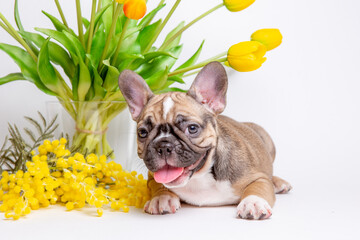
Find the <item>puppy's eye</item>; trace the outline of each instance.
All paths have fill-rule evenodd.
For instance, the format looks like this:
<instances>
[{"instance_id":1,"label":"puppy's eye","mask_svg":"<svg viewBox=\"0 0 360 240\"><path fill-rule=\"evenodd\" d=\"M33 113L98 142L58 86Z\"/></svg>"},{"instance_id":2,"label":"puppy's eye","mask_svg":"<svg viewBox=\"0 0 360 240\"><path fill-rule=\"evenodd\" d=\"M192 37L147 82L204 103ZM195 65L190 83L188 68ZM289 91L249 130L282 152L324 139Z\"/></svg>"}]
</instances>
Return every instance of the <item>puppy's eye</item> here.
<instances>
[{"instance_id":1,"label":"puppy's eye","mask_svg":"<svg viewBox=\"0 0 360 240\"><path fill-rule=\"evenodd\" d=\"M146 138L148 134L148 131L146 129L142 128L141 127L138 131L138 136L141 138Z\"/></svg>"},{"instance_id":2,"label":"puppy's eye","mask_svg":"<svg viewBox=\"0 0 360 240\"><path fill-rule=\"evenodd\" d=\"M195 124L192 124L188 126L187 130L189 134L196 134L199 130L199 126Z\"/></svg>"}]
</instances>

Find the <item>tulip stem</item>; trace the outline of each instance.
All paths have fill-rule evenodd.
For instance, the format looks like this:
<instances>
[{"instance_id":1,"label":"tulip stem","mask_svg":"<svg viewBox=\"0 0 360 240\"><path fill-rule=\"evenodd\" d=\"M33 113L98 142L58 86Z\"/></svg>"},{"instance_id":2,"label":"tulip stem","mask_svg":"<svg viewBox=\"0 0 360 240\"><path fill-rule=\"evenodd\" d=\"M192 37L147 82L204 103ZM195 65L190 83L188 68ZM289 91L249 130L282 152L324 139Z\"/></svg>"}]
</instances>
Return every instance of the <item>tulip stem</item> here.
<instances>
[{"instance_id":1,"label":"tulip stem","mask_svg":"<svg viewBox=\"0 0 360 240\"><path fill-rule=\"evenodd\" d=\"M95 21L96 4L96 0L92 0L92 7L90 23L89 30L90 30L88 40L87 47L87 51L86 49L87 54L89 54L91 50L92 41L93 37ZM89 61L89 58L86 58L85 60L85 64L87 65Z\"/></svg>"},{"instance_id":2,"label":"tulip stem","mask_svg":"<svg viewBox=\"0 0 360 240\"><path fill-rule=\"evenodd\" d=\"M0 26L10 35L15 39L16 39L15 35L11 32L7 26L1 22L0 21Z\"/></svg>"},{"instance_id":3,"label":"tulip stem","mask_svg":"<svg viewBox=\"0 0 360 240\"><path fill-rule=\"evenodd\" d=\"M84 48L85 48L85 45L83 31L83 26L81 10L80 0L76 0L76 5L77 19L78 29L79 39Z\"/></svg>"},{"instance_id":4,"label":"tulip stem","mask_svg":"<svg viewBox=\"0 0 360 240\"><path fill-rule=\"evenodd\" d=\"M65 25L68 30L69 28L63 12L58 0L55 0L55 3L57 8L62 20L64 25Z\"/></svg>"},{"instance_id":5,"label":"tulip stem","mask_svg":"<svg viewBox=\"0 0 360 240\"><path fill-rule=\"evenodd\" d=\"M226 61L226 57L225 60L222 57L227 54L227 52L223 52L223 53L216 55L215 56L210 58L195 65L191 66L190 67L177 70L169 74L170 77L170 74L173 75L179 74L180 71L186 72L195 69L199 68L206 65L207 64L213 61L217 61L222 62ZM182 76L184 77L192 75L198 72L196 70L195 72L187 74L188 75ZM198 67L192 68L195 66L200 66Z\"/></svg>"},{"instance_id":6,"label":"tulip stem","mask_svg":"<svg viewBox=\"0 0 360 240\"><path fill-rule=\"evenodd\" d=\"M99 63L98 71L99 69L100 71L103 64L104 63L102 63L105 58L109 47L111 42L111 40L115 30L117 21L120 14L122 8L122 4L118 4L116 8L115 14L114 14L112 22L109 33L108 32L108 37L107 37L103 52L102 53Z\"/></svg>"},{"instance_id":7,"label":"tulip stem","mask_svg":"<svg viewBox=\"0 0 360 240\"><path fill-rule=\"evenodd\" d=\"M113 16L115 16L116 8L116 3L117 5L116 1L114 1L112 2L113 6Z\"/></svg>"},{"instance_id":8,"label":"tulip stem","mask_svg":"<svg viewBox=\"0 0 360 240\"><path fill-rule=\"evenodd\" d=\"M0 19L3 21L7 28L4 28L5 27L3 24L1 25L4 29L5 30L8 32L10 31L11 33L10 35L22 45L30 55L36 63L37 61L37 57L36 55L29 46L19 34L12 26L2 14L0 12Z\"/></svg>"},{"instance_id":9,"label":"tulip stem","mask_svg":"<svg viewBox=\"0 0 360 240\"><path fill-rule=\"evenodd\" d=\"M182 28L170 38L165 42L162 45L159 49L159 51L162 51L172 42L179 36L187 29L194 24L203 18L216 10L220 8L225 5L222 3L212 8L206 12L202 14L198 17L186 25Z\"/></svg>"},{"instance_id":10,"label":"tulip stem","mask_svg":"<svg viewBox=\"0 0 360 240\"><path fill-rule=\"evenodd\" d=\"M102 2L103 1L99 0L97 7L97 11L98 13L101 9L102 3L101 5Z\"/></svg>"},{"instance_id":11,"label":"tulip stem","mask_svg":"<svg viewBox=\"0 0 360 240\"><path fill-rule=\"evenodd\" d=\"M179 74L180 74L196 69L200 68L213 61L214 61L214 58L211 58L195 65L185 68L177 70L168 74L169 77L172 76ZM225 62L227 59L227 57L223 58L221 58L216 60L216 61L221 62Z\"/></svg>"},{"instance_id":12,"label":"tulip stem","mask_svg":"<svg viewBox=\"0 0 360 240\"><path fill-rule=\"evenodd\" d=\"M150 19L147 20L147 23L142 27L144 28L149 25L155 16L154 14ZM160 7L165 1L166 0L161 0L157 6L156 8Z\"/></svg>"},{"instance_id":13,"label":"tulip stem","mask_svg":"<svg viewBox=\"0 0 360 240\"><path fill-rule=\"evenodd\" d=\"M96 15L99 11L100 12L102 4L101 5L102 1L100 0L99 0L97 6ZM95 34L97 32L99 25L98 23L95 27L94 32Z\"/></svg>"},{"instance_id":14,"label":"tulip stem","mask_svg":"<svg viewBox=\"0 0 360 240\"><path fill-rule=\"evenodd\" d=\"M200 70L196 70L198 71L194 71L190 73L186 74L182 76L184 78L190 76L191 76L200 72Z\"/></svg>"},{"instance_id":15,"label":"tulip stem","mask_svg":"<svg viewBox=\"0 0 360 240\"><path fill-rule=\"evenodd\" d=\"M206 63L213 61L219 61L218 59L222 57L228 53L226 52L222 52L224 53L221 53L204 61L199 63L200 64L205 63L203 62L208 62Z\"/></svg>"},{"instance_id":16,"label":"tulip stem","mask_svg":"<svg viewBox=\"0 0 360 240\"><path fill-rule=\"evenodd\" d=\"M120 52L121 45L125 37L125 34L127 29L130 22L130 19L128 18L126 18L123 28L121 33L120 38L118 42L118 44L115 52L114 57L112 61L112 65L115 66L119 52Z\"/></svg>"},{"instance_id":17,"label":"tulip stem","mask_svg":"<svg viewBox=\"0 0 360 240\"><path fill-rule=\"evenodd\" d=\"M148 44L144 50L144 53L148 52L160 34L163 29L178 6L180 4L181 0L177 0L171 9L162 23L158 28L156 31L156 33L149 43Z\"/></svg>"}]
</instances>

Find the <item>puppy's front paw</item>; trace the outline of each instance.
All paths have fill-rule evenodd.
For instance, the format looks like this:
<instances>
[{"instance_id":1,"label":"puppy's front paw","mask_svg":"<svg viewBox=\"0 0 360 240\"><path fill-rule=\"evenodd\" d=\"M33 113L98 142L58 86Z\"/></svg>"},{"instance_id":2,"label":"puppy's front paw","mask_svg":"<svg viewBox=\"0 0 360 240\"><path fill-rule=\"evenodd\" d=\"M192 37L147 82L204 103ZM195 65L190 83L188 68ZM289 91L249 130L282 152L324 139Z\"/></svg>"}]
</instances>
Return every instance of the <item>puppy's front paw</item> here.
<instances>
[{"instance_id":1,"label":"puppy's front paw","mask_svg":"<svg viewBox=\"0 0 360 240\"><path fill-rule=\"evenodd\" d=\"M287 183L283 183L279 186L275 186L275 193L278 194L284 194L289 192L292 188L292 187L289 183L285 182Z\"/></svg>"},{"instance_id":2,"label":"puppy's front paw","mask_svg":"<svg viewBox=\"0 0 360 240\"><path fill-rule=\"evenodd\" d=\"M177 197L171 195L165 194L167 195L163 195L157 196L153 198L145 204L144 209L145 212L151 214L160 214L175 213L180 207L180 199Z\"/></svg>"},{"instance_id":3,"label":"puppy's front paw","mask_svg":"<svg viewBox=\"0 0 360 240\"><path fill-rule=\"evenodd\" d=\"M273 176L272 180L275 188L275 193L278 194L284 194L289 192L292 188L291 184L283 179L279 178L280 177Z\"/></svg>"},{"instance_id":4,"label":"puppy's front paw","mask_svg":"<svg viewBox=\"0 0 360 240\"><path fill-rule=\"evenodd\" d=\"M258 220L265 219L269 218L272 214L272 210L270 206L266 200L260 197L253 195L251 195L243 199L237 207L237 213L238 217L245 219L253 219Z\"/></svg>"}]
</instances>

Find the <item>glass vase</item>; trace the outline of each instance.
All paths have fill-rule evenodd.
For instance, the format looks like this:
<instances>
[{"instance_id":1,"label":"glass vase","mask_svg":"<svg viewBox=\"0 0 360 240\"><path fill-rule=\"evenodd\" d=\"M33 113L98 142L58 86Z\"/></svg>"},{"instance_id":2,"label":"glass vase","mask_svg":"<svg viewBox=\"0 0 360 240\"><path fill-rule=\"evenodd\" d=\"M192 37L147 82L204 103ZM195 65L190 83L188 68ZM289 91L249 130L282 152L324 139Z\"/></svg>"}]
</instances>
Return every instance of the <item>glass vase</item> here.
<instances>
[{"instance_id":1,"label":"glass vase","mask_svg":"<svg viewBox=\"0 0 360 240\"><path fill-rule=\"evenodd\" d=\"M48 119L51 120L56 116L59 125L54 134L57 138L62 134L68 135L71 141L72 148L84 154L94 153L98 155L107 155L115 161L121 164L125 169L130 171L135 170L141 173L145 173L142 161L137 157L136 148L136 123L132 120L127 107L126 102L116 101L75 101L71 102L47 102L46 106Z\"/></svg>"}]
</instances>

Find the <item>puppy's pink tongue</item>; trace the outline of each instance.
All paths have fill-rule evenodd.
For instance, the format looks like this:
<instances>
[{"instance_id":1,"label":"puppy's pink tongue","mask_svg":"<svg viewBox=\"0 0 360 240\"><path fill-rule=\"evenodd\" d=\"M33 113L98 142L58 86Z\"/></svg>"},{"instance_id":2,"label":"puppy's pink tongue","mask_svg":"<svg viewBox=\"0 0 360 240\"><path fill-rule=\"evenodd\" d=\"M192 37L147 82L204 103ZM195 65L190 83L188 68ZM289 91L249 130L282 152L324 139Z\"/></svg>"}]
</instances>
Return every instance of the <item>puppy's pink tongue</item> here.
<instances>
[{"instance_id":1,"label":"puppy's pink tongue","mask_svg":"<svg viewBox=\"0 0 360 240\"><path fill-rule=\"evenodd\" d=\"M166 165L165 167L154 173L154 178L156 182L161 183L168 183L174 180L180 176L183 173L184 169L185 168L179 168Z\"/></svg>"}]
</instances>

